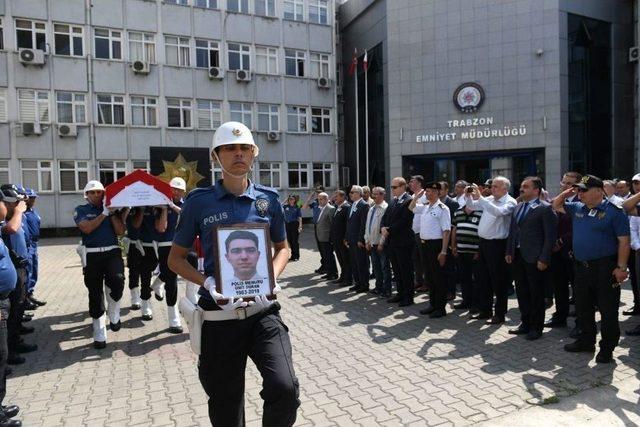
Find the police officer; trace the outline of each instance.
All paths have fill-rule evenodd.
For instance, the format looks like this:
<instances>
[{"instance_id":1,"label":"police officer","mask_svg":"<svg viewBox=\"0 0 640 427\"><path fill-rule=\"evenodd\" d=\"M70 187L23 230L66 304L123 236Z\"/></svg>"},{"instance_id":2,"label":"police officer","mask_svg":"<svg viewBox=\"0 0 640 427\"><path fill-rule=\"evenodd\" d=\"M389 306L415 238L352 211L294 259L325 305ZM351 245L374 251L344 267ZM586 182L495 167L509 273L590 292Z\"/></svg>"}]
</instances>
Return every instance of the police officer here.
<instances>
[{"instance_id":1,"label":"police officer","mask_svg":"<svg viewBox=\"0 0 640 427\"><path fill-rule=\"evenodd\" d=\"M34 207L38 196L36 192L30 188L26 188L26 194L28 198L26 202L27 208L24 215L28 229L29 229L30 239L29 251L31 263L31 268L29 282L27 289L27 297L28 301L37 306L45 306L47 302L36 299L33 295L38 278L38 242L40 234L41 218L39 214Z\"/></svg>"},{"instance_id":2,"label":"police officer","mask_svg":"<svg viewBox=\"0 0 640 427\"><path fill-rule=\"evenodd\" d=\"M142 262L145 251L140 238L140 226L135 227L134 223L141 224L144 208L140 207L135 207L132 209L126 209L124 213L126 228L126 233L127 237L123 240L125 243L125 250L127 254L127 266L129 273L129 284L131 303L131 310L137 310L141 308L140 285L140 278L142 266Z\"/></svg>"},{"instance_id":3,"label":"police officer","mask_svg":"<svg viewBox=\"0 0 640 427\"><path fill-rule=\"evenodd\" d=\"M10 310L10 294L15 289L18 278L16 270L11 259L11 256L7 247L2 239L0 239L0 427L19 427L22 425L20 421L10 419L19 413L19 407L15 405L6 406L2 404L6 394L6 373L8 354L8 337L7 320ZM4 222L7 212L6 206L3 201L3 191L0 191L0 228L4 227Z\"/></svg>"},{"instance_id":4,"label":"police officer","mask_svg":"<svg viewBox=\"0 0 640 427\"><path fill-rule=\"evenodd\" d=\"M300 257L299 246L299 235L302 230L302 218L301 209L296 204L294 195L290 195L287 200L287 202L283 207L285 219L287 240L291 249L291 257L290 261L298 261Z\"/></svg>"},{"instance_id":5,"label":"police officer","mask_svg":"<svg viewBox=\"0 0 640 427\"><path fill-rule=\"evenodd\" d=\"M170 186L172 190L172 198L167 206L163 206L160 211L160 215L156 220L156 230L158 234L157 248L160 273L158 279L164 283L164 289L166 293L166 299L169 329L170 333L182 333L182 329L180 317L177 306L177 276L167 265L168 258L178 218L180 214L183 202L182 198L186 192L186 182L181 177L174 177L170 182Z\"/></svg>"},{"instance_id":6,"label":"police officer","mask_svg":"<svg viewBox=\"0 0 640 427\"><path fill-rule=\"evenodd\" d=\"M270 237L274 247L273 268L276 277L283 271L289 259L282 206L274 189L250 182L247 176L259 151L248 128L240 122L226 122L218 128L213 137L212 158L219 163L223 172L223 179L212 186L191 191L184 203L169 258L169 267L188 281L201 285L199 305L204 310L199 365L200 381L209 397L209 417L214 426L244 426L244 380L247 357L251 357L263 377L263 389L260 396L264 399L263 426L290 426L294 424L298 405L298 381L294 374L288 330L278 313L280 304L263 296L256 297L252 305L240 299L227 298L217 292L214 276L217 261L214 257L213 242L213 227L220 224L249 223L269 223ZM191 266L186 259L196 235L200 235L204 254L204 275ZM226 298L226 304L216 303Z\"/></svg>"},{"instance_id":7,"label":"police officer","mask_svg":"<svg viewBox=\"0 0 640 427\"><path fill-rule=\"evenodd\" d=\"M579 323L583 331L575 342L565 345L564 350L571 352L593 352L596 339L595 307L596 303L601 316L601 332L600 351L596 357L596 363L609 363L613 361L612 353L619 341L620 333L618 318L618 310L620 299L620 284L628 278L628 268L627 263L630 251L630 237L629 220L621 208L604 198L603 181L594 175L587 175L571 188L564 191L553 200L553 207L556 211L570 215L573 222L573 247L575 262L575 275L576 309ZM580 202L565 203L565 200L577 192Z\"/></svg>"},{"instance_id":8,"label":"police officer","mask_svg":"<svg viewBox=\"0 0 640 427\"><path fill-rule=\"evenodd\" d=\"M147 321L152 320L153 316L150 298L151 298L151 280L153 272L158 266L157 242L161 239L156 229L156 208L149 206L144 208L142 216L134 220L133 226L139 228L140 232L140 238L144 251L144 255L141 264L140 278L141 282L141 298L142 320ZM153 282L157 290L155 299L162 300L161 287L163 284L158 280Z\"/></svg>"},{"instance_id":9,"label":"police officer","mask_svg":"<svg viewBox=\"0 0 640 427\"><path fill-rule=\"evenodd\" d=\"M417 212L421 217L420 232L422 247L422 262L425 269L432 282L430 293L430 307L420 310L420 314L427 314L431 318L438 318L446 316L447 284L444 274L444 268L447 258L451 228L451 217L449 209L438 196L442 188L441 183L437 182L431 182L426 184L424 189L415 195L409 207L413 212ZM418 200L426 194L426 203L418 205Z\"/></svg>"},{"instance_id":10,"label":"police officer","mask_svg":"<svg viewBox=\"0 0 640 427\"><path fill-rule=\"evenodd\" d=\"M83 265L84 282L89 294L89 311L93 321L93 329L94 347L98 349L105 348L107 336L104 302L104 285L110 291L106 294L107 304L107 311L110 323L109 327L114 332L119 330L121 326L120 315L120 300L123 294L124 282L124 265L117 237L125 233L126 227L120 215L103 205L104 187L99 181L91 180L86 185L84 189L84 196L88 203L76 207L74 213L74 220L81 232L82 242L78 249Z\"/></svg>"}]
</instances>

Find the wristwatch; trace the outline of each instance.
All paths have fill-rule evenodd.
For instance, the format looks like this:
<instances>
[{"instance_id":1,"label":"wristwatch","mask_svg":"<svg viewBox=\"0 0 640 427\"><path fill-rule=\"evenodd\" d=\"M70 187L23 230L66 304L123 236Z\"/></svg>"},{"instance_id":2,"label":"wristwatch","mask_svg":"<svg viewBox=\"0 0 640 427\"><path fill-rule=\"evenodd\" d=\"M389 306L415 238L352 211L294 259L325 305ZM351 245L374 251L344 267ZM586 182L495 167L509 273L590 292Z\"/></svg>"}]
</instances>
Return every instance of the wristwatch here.
<instances>
[{"instance_id":1,"label":"wristwatch","mask_svg":"<svg viewBox=\"0 0 640 427\"><path fill-rule=\"evenodd\" d=\"M629 273L629 269L628 266L623 266L617 265L617 268L625 272L625 273Z\"/></svg>"}]
</instances>

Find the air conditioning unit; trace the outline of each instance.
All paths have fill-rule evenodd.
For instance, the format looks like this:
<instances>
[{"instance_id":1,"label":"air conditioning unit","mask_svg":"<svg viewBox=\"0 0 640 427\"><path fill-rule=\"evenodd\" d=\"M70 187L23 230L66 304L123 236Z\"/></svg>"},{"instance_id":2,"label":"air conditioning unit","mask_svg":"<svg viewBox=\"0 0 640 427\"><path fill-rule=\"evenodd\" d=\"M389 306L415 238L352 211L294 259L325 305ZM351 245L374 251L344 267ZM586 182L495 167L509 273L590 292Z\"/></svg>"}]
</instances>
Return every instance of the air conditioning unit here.
<instances>
[{"instance_id":1,"label":"air conditioning unit","mask_svg":"<svg viewBox=\"0 0 640 427\"><path fill-rule=\"evenodd\" d=\"M251 75L250 71L244 70L237 70L236 77L237 80L240 81L251 81Z\"/></svg>"},{"instance_id":2,"label":"air conditioning unit","mask_svg":"<svg viewBox=\"0 0 640 427\"><path fill-rule=\"evenodd\" d=\"M279 141L280 137L280 133L276 131L269 131L267 135L267 140L273 142Z\"/></svg>"},{"instance_id":3,"label":"air conditioning unit","mask_svg":"<svg viewBox=\"0 0 640 427\"><path fill-rule=\"evenodd\" d=\"M640 58L640 47L631 47L629 50L629 62L638 62L638 61Z\"/></svg>"},{"instance_id":4,"label":"air conditioning unit","mask_svg":"<svg viewBox=\"0 0 640 427\"><path fill-rule=\"evenodd\" d=\"M142 61L137 60L132 63L132 68L135 74L149 74L150 70L150 65L148 62Z\"/></svg>"},{"instance_id":5,"label":"air conditioning unit","mask_svg":"<svg viewBox=\"0 0 640 427\"><path fill-rule=\"evenodd\" d=\"M78 134L77 125L73 124L60 124L58 127L58 135L61 137L77 137Z\"/></svg>"},{"instance_id":6,"label":"air conditioning unit","mask_svg":"<svg viewBox=\"0 0 640 427\"><path fill-rule=\"evenodd\" d=\"M19 60L22 64L27 65L44 65L46 62L46 56L44 51L37 49L32 49L22 48L18 50Z\"/></svg>"},{"instance_id":7,"label":"air conditioning unit","mask_svg":"<svg viewBox=\"0 0 640 427\"><path fill-rule=\"evenodd\" d=\"M223 79L224 77L224 72L221 68L217 67L210 67L208 71L208 75L210 80L219 79Z\"/></svg>"},{"instance_id":8,"label":"air conditioning unit","mask_svg":"<svg viewBox=\"0 0 640 427\"><path fill-rule=\"evenodd\" d=\"M319 88L329 88L331 87L331 83L329 79L325 77L321 77L317 79L317 84Z\"/></svg>"},{"instance_id":9,"label":"air conditioning unit","mask_svg":"<svg viewBox=\"0 0 640 427\"><path fill-rule=\"evenodd\" d=\"M26 123L21 123L21 128L22 134L25 136L36 135L41 135L42 131L41 127L39 123L25 122Z\"/></svg>"}]
</instances>

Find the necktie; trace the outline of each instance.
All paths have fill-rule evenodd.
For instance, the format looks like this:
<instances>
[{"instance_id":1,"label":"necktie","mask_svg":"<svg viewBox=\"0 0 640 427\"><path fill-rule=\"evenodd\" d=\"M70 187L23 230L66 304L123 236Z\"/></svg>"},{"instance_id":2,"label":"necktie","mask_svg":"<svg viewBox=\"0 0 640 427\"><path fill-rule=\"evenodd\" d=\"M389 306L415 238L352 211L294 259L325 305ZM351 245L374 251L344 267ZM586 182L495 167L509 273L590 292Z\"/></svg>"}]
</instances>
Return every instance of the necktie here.
<instances>
[{"instance_id":1,"label":"necktie","mask_svg":"<svg viewBox=\"0 0 640 427\"><path fill-rule=\"evenodd\" d=\"M525 216L528 211L530 203L525 203L523 207L522 207L520 211L517 219L517 223L520 223Z\"/></svg>"},{"instance_id":2,"label":"necktie","mask_svg":"<svg viewBox=\"0 0 640 427\"><path fill-rule=\"evenodd\" d=\"M371 232L372 224L375 214L375 206L371 211L371 216L369 222L368 228L369 232L369 235Z\"/></svg>"}]
</instances>

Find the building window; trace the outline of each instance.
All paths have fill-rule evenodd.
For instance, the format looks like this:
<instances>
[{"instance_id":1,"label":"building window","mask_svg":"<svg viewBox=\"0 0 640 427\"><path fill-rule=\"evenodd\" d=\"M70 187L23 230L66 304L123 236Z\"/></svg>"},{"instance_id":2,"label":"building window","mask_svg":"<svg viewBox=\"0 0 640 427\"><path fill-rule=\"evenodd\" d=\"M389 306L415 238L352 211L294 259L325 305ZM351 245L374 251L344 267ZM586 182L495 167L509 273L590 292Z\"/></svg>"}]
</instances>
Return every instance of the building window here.
<instances>
[{"instance_id":1,"label":"building window","mask_svg":"<svg viewBox=\"0 0 640 427\"><path fill-rule=\"evenodd\" d=\"M127 172L126 169L126 161L104 161L100 160L98 164L99 168L99 181L105 186L106 186L125 176Z\"/></svg>"},{"instance_id":2,"label":"building window","mask_svg":"<svg viewBox=\"0 0 640 427\"><path fill-rule=\"evenodd\" d=\"M264 47L256 46L256 72L264 74L278 74L277 62L278 62L277 48L273 47Z\"/></svg>"},{"instance_id":3,"label":"building window","mask_svg":"<svg viewBox=\"0 0 640 427\"><path fill-rule=\"evenodd\" d=\"M199 7L213 9L217 9L217 0L195 0L194 6Z\"/></svg>"},{"instance_id":4,"label":"building window","mask_svg":"<svg viewBox=\"0 0 640 427\"><path fill-rule=\"evenodd\" d=\"M309 170L309 166L307 163L293 162L288 162L288 178L289 188L296 189L302 189L309 188L308 180Z\"/></svg>"},{"instance_id":5,"label":"building window","mask_svg":"<svg viewBox=\"0 0 640 427\"><path fill-rule=\"evenodd\" d=\"M331 133L331 118L330 109L320 108L312 108L311 112L312 130L311 128L312 133L329 134Z\"/></svg>"},{"instance_id":6,"label":"building window","mask_svg":"<svg viewBox=\"0 0 640 427\"><path fill-rule=\"evenodd\" d=\"M122 32L108 29L94 29L95 57L101 59L122 60Z\"/></svg>"},{"instance_id":7,"label":"building window","mask_svg":"<svg viewBox=\"0 0 640 427\"><path fill-rule=\"evenodd\" d=\"M236 43L228 43L228 66L229 70L250 70L250 61L251 47L248 45L244 45Z\"/></svg>"},{"instance_id":8,"label":"building window","mask_svg":"<svg viewBox=\"0 0 640 427\"><path fill-rule=\"evenodd\" d=\"M140 169L148 172L149 168L149 161L143 160L133 160L132 162L132 166L133 170L137 170Z\"/></svg>"},{"instance_id":9,"label":"building window","mask_svg":"<svg viewBox=\"0 0 640 427\"><path fill-rule=\"evenodd\" d=\"M5 88L0 88L0 122L6 122L8 118L7 117L7 89Z\"/></svg>"},{"instance_id":10,"label":"building window","mask_svg":"<svg viewBox=\"0 0 640 427\"><path fill-rule=\"evenodd\" d=\"M164 3L169 4L181 5L188 6L189 4L188 0L164 0Z\"/></svg>"},{"instance_id":11,"label":"building window","mask_svg":"<svg viewBox=\"0 0 640 427\"><path fill-rule=\"evenodd\" d=\"M332 187L332 175L333 169L331 163L313 163L313 181L314 187L323 186L324 188L328 188Z\"/></svg>"},{"instance_id":12,"label":"building window","mask_svg":"<svg viewBox=\"0 0 640 427\"><path fill-rule=\"evenodd\" d=\"M296 50L290 49L285 49L285 69L286 75L291 76L305 77L305 58L306 54L305 51Z\"/></svg>"},{"instance_id":13,"label":"building window","mask_svg":"<svg viewBox=\"0 0 640 427\"><path fill-rule=\"evenodd\" d=\"M251 104L249 103L230 102L230 120L240 122L246 125L250 129L252 129L252 111Z\"/></svg>"},{"instance_id":14,"label":"building window","mask_svg":"<svg viewBox=\"0 0 640 427\"><path fill-rule=\"evenodd\" d=\"M86 161L60 160L59 165L60 192L82 192L88 180L88 162Z\"/></svg>"},{"instance_id":15,"label":"building window","mask_svg":"<svg viewBox=\"0 0 640 427\"><path fill-rule=\"evenodd\" d=\"M309 22L320 24L328 24L328 0L309 0Z\"/></svg>"},{"instance_id":16,"label":"building window","mask_svg":"<svg viewBox=\"0 0 640 427\"><path fill-rule=\"evenodd\" d=\"M49 91L42 91L26 89L18 89L18 95L19 117L20 122L35 123L50 123L49 106Z\"/></svg>"},{"instance_id":17,"label":"building window","mask_svg":"<svg viewBox=\"0 0 640 427\"><path fill-rule=\"evenodd\" d=\"M287 19L299 21L304 21L304 0L284 0L284 18Z\"/></svg>"},{"instance_id":18,"label":"building window","mask_svg":"<svg viewBox=\"0 0 640 427\"><path fill-rule=\"evenodd\" d=\"M258 106L258 131L279 131L279 105L267 105L263 104Z\"/></svg>"},{"instance_id":19,"label":"building window","mask_svg":"<svg viewBox=\"0 0 640 427\"><path fill-rule=\"evenodd\" d=\"M165 36L165 43L166 63L170 65L187 67L190 66L190 56L189 37Z\"/></svg>"},{"instance_id":20,"label":"building window","mask_svg":"<svg viewBox=\"0 0 640 427\"><path fill-rule=\"evenodd\" d=\"M220 166L216 163L214 165L212 162L212 169L211 167L212 175L212 182L215 183L223 178L222 175L222 170Z\"/></svg>"},{"instance_id":21,"label":"building window","mask_svg":"<svg viewBox=\"0 0 640 427\"><path fill-rule=\"evenodd\" d=\"M22 178L22 185L33 189L39 192L49 192L53 190L52 179L53 170L51 161L27 160L21 160Z\"/></svg>"},{"instance_id":22,"label":"building window","mask_svg":"<svg viewBox=\"0 0 640 427\"><path fill-rule=\"evenodd\" d=\"M289 132L300 133L307 133L307 107L287 106L287 129Z\"/></svg>"},{"instance_id":23,"label":"building window","mask_svg":"<svg viewBox=\"0 0 640 427\"><path fill-rule=\"evenodd\" d=\"M142 61L150 63L156 63L155 35L151 33L133 32L128 32L129 46L129 57L130 61Z\"/></svg>"},{"instance_id":24,"label":"building window","mask_svg":"<svg viewBox=\"0 0 640 427\"><path fill-rule=\"evenodd\" d=\"M220 126L221 122L220 102L210 100L196 99L197 107L197 125L198 129L214 130Z\"/></svg>"},{"instance_id":25,"label":"building window","mask_svg":"<svg viewBox=\"0 0 640 427\"><path fill-rule=\"evenodd\" d=\"M329 55L316 53L310 53L311 65L311 76L317 78L322 77L329 78L330 76Z\"/></svg>"},{"instance_id":26,"label":"building window","mask_svg":"<svg viewBox=\"0 0 640 427\"><path fill-rule=\"evenodd\" d=\"M0 182L4 183L8 183L10 182L9 175L9 161L7 160L0 160Z\"/></svg>"},{"instance_id":27,"label":"building window","mask_svg":"<svg viewBox=\"0 0 640 427\"><path fill-rule=\"evenodd\" d=\"M79 26L74 26L62 24L54 24L54 31L55 53L58 55L73 56L82 57L84 54L83 39L84 41L83 28Z\"/></svg>"},{"instance_id":28,"label":"building window","mask_svg":"<svg viewBox=\"0 0 640 427\"><path fill-rule=\"evenodd\" d=\"M201 68L220 67L219 58L219 44L217 41L198 39L196 39L196 67Z\"/></svg>"},{"instance_id":29,"label":"building window","mask_svg":"<svg viewBox=\"0 0 640 427\"><path fill-rule=\"evenodd\" d=\"M191 119L192 101L188 99L183 99L167 98L167 107L168 127L175 128L191 128L192 124Z\"/></svg>"},{"instance_id":30,"label":"building window","mask_svg":"<svg viewBox=\"0 0 640 427\"><path fill-rule=\"evenodd\" d=\"M281 164L276 162L259 162L259 182L260 184L275 188L281 188Z\"/></svg>"},{"instance_id":31,"label":"building window","mask_svg":"<svg viewBox=\"0 0 640 427\"><path fill-rule=\"evenodd\" d=\"M69 123L82 124L86 123L86 100L85 95L81 93L63 92L56 92L57 118L58 123Z\"/></svg>"},{"instance_id":32,"label":"building window","mask_svg":"<svg viewBox=\"0 0 640 427\"><path fill-rule=\"evenodd\" d=\"M248 13L249 13L249 0L227 0L227 11L231 12Z\"/></svg>"},{"instance_id":33,"label":"building window","mask_svg":"<svg viewBox=\"0 0 640 427\"><path fill-rule=\"evenodd\" d=\"M0 17L0 50L4 50L4 32L3 17Z\"/></svg>"},{"instance_id":34,"label":"building window","mask_svg":"<svg viewBox=\"0 0 640 427\"><path fill-rule=\"evenodd\" d=\"M47 51L46 28L46 23L28 20L17 19L15 20L16 32L16 45L19 50L21 48L36 49Z\"/></svg>"},{"instance_id":35,"label":"building window","mask_svg":"<svg viewBox=\"0 0 640 427\"><path fill-rule=\"evenodd\" d=\"M157 99L152 97L136 96L131 96L131 117L133 126L149 127L153 127L157 126Z\"/></svg>"},{"instance_id":36,"label":"building window","mask_svg":"<svg viewBox=\"0 0 640 427\"><path fill-rule=\"evenodd\" d=\"M97 102L98 124L105 125L125 125L124 114L124 97L119 95L113 95L97 94Z\"/></svg>"},{"instance_id":37,"label":"building window","mask_svg":"<svg viewBox=\"0 0 640 427\"><path fill-rule=\"evenodd\" d=\"M275 17L276 16L275 7L275 0L255 0L254 7L254 14L264 16Z\"/></svg>"}]
</instances>

